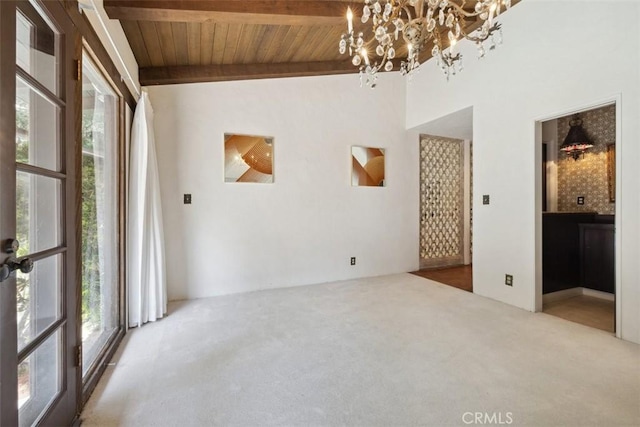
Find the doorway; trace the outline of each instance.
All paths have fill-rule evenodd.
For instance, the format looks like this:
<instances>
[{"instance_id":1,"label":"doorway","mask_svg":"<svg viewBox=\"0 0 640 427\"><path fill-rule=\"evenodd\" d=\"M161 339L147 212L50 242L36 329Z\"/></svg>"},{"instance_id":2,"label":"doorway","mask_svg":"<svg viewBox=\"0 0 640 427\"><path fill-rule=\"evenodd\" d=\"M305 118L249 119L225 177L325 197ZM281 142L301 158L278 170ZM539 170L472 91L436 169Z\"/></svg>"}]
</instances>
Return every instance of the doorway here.
<instances>
[{"instance_id":1,"label":"doorway","mask_svg":"<svg viewBox=\"0 0 640 427\"><path fill-rule=\"evenodd\" d=\"M542 270L539 303L539 311L612 333L616 333L616 208L619 201L616 197L616 176L617 104L612 102L541 121L541 177L538 195L541 208L541 257ZM583 134L584 144L570 144L570 134L579 131Z\"/></svg>"},{"instance_id":2,"label":"doorway","mask_svg":"<svg viewBox=\"0 0 640 427\"><path fill-rule=\"evenodd\" d=\"M470 140L459 139L424 134L420 136L420 271L415 274L468 291L472 291L471 253L472 249L471 221L472 215L471 207L472 179L472 145Z\"/></svg>"}]
</instances>

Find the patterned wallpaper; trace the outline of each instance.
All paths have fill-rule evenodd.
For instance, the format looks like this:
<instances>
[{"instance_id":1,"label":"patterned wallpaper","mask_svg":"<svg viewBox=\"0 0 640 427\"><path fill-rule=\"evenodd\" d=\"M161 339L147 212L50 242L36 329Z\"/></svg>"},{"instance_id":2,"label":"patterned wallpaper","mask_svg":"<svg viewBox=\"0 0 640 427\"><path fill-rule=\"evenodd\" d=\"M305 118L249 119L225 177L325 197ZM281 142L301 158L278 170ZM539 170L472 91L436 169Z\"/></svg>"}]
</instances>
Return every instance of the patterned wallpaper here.
<instances>
[{"instance_id":1,"label":"patterned wallpaper","mask_svg":"<svg viewBox=\"0 0 640 427\"><path fill-rule=\"evenodd\" d=\"M607 145L615 142L616 123L615 116L615 105L608 106L580 113L583 122L582 126L588 136L592 139L594 146L586 151L584 155L576 161L561 151L558 155L558 212L572 212L595 211L601 214L614 214L615 204L609 200L607 168ZM573 116L569 116L558 119L558 147L562 144L570 128L569 122ZM584 196L584 205L577 205L578 196Z\"/></svg>"},{"instance_id":2,"label":"patterned wallpaper","mask_svg":"<svg viewBox=\"0 0 640 427\"><path fill-rule=\"evenodd\" d=\"M463 141L455 139L425 135L421 135L420 144L420 171L421 179L420 202L421 216L420 239L420 247L421 267L428 265L462 264L463 259L463 247L464 217L462 208L463 204L464 161Z\"/></svg>"}]
</instances>

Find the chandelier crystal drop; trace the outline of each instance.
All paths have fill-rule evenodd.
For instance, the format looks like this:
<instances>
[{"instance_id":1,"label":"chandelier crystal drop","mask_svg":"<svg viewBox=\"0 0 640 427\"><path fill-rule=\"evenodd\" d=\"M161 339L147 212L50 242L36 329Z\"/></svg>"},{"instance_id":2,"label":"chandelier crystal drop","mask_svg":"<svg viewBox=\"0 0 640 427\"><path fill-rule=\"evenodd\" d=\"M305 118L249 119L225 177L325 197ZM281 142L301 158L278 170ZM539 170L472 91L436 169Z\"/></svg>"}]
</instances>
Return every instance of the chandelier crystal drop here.
<instances>
[{"instance_id":1,"label":"chandelier crystal drop","mask_svg":"<svg viewBox=\"0 0 640 427\"><path fill-rule=\"evenodd\" d=\"M479 58L485 56L485 42L489 43L489 50L493 50L497 45L502 43L501 26L495 20L502 10L510 8L512 0L477 0L474 7L468 6L466 0L365 0L361 17L362 24L372 21L372 37L366 41L363 32L355 32L353 26L353 13L349 7L347 14L348 33L343 34L339 43L339 54L348 53L352 58L353 65L360 68L360 81L373 88L376 84L377 74L380 70L391 71L395 68L394 59L399 60L405 51L407 56L400 60L400 72L404 75L411 75L420 66L419 58L421 53L428 48L447 78L462 70L462 55L456 51L456 45L464 38L476 44ZM469 31L470 25L478 21L483 22L475 31Z\"/></svg>"}]
</instances>

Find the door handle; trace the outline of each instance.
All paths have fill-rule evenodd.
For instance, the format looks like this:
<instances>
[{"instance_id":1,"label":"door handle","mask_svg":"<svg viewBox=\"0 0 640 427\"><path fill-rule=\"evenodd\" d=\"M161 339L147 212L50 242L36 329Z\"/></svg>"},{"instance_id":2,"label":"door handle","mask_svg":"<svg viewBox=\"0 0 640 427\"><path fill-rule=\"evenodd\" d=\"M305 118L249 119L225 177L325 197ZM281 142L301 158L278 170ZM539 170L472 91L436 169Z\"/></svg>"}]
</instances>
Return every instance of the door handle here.
<instances>
[{"instance_id":1,"label":"door handle","mask_svg":"<svg viewBox=\"0 0 640 427\"><path fill-rule=\"evenodd\" d=\"M9 278L10 274L14 271L19 270L23 273L26 274L30 273L33 270L34 264L31 258L27 258L17 259L12 257L6 260L4 264L0 268L0 282L2 282Z\"/></svg>"},{"instance_id":2,"label":"door handle","mask_svg":"<svg viewBox=\"0 0 640 427\"><path fill-rule=\"evenodd\" d=\"M20 244L18 240L14 239L8 239L5 241L4 248L6 253L9 254L15 253L18 251Z\"/></svg>"},{"instance_id":3,"label":"door handle","mask_svg":"<svg viewBox=\"0 0 640 427\"><path fill-rule=\"evenodd\" d=\"M13 271L18 270L25 274L32 272L34 264L31 258L26 257L19 260L15 258L9 258L6 262Z\"/></svg>"},{"instance_id":4,"label":"door handle","mask_svg":"<svg viewBox=\"0 0 640 427\"><path fill-rule=\"evenodd\" d=\"M33 270L33 261L29 258L18 259L14 257L11 257L6 260L4 264L0 265L0 282L2 282L9 278L10 274L15 270L19 270L23 273L28 274ZM4 243L4 251L9 254L15 253L18 251L20 244L17 239L7 239Z\"/></svg>"}]
</instances>

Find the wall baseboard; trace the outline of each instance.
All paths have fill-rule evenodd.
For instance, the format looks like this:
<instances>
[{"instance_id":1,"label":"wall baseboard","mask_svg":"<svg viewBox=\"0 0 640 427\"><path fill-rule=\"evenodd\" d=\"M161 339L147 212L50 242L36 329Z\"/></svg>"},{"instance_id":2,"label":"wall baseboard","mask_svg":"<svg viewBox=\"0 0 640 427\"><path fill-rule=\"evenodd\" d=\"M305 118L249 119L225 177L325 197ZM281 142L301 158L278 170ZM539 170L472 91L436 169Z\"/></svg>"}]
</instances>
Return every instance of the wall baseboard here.
<instances>
[{"instance_id":1,"label":"wall baseboard","mask_svg":"<svg viewBox=\"0 0 640 427\"><path fill-rule=\"evenodd\" d=\"M582 288L580 287L571 288L567 289L546 294L543 295L543 304L547 304L553 302L570 298L577 296L583 295Z\"/></svg>"},{"instance_id":2,"label":"wall baseboard","mask_svg":"<svg viewBox=\"0 0 640 427\"><path fill-rule=\"evenodd\" d=\"M611 293L595 290L587 288L581 288L583 291L583 295L589 296L606 300L611 301L615 301L615 295Z\"/></svg>"},{"instance_id":3,"label":"wall baseboard","mask_svg":"<svg viewBox=\"0 0 640 427\"><path fill-rule=\"evenodd\" d=\"M543 304L547 304L553 302L562 300L582 295L593 297L609 301L615 301L615 295L610 293L595 290L582 287L577 287L550 293L543 295Z\"/></svg>"}]
</instances>

